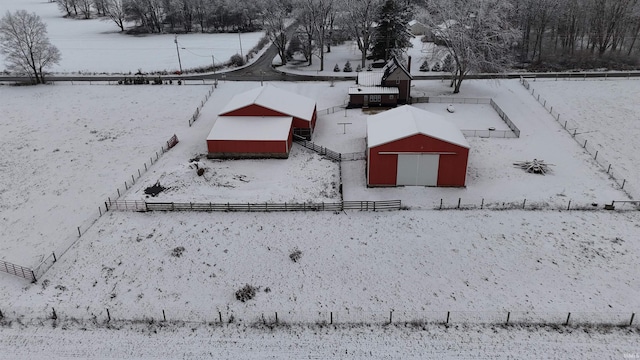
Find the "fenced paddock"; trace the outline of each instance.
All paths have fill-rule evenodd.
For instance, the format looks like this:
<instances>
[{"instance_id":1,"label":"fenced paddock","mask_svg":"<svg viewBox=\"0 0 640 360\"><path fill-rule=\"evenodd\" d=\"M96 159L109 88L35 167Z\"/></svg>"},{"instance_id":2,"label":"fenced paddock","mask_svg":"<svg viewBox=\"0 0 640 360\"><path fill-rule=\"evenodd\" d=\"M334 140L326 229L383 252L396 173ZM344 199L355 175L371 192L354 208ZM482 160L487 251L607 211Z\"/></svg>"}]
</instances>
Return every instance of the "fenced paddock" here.
<instances>
[{"instance_id":1,"label":"fenced paddock","mask_svg":"<svg viewBox=\"0 0 640 360\"><path fill-rule=\"evenodd\" d=\"M579 127L573 120L563 118L554 108L552 103L540 95L531 85L528 78L520 77L520 83L545 109L549 114L585 151L593 157L593 158L619 186L622 191L627 183L627 176L617 172L617 168L607 159L605 154L600 153L595 147L588 143L588 138L584 135L593 132L592 130L582 132Z\"/></svg>"},{"instance_id":2,"label":"fenced paddock","mask_svg":"<svg viewBox=\"0 0 640 360\"><path fill-rule=\"evenodd\" d=\"M400 200L379 201L351 201L328 203L220 203L199 203L155 202L120 200L114 200L107 203L109 210L146 212L151 211L184 211L207 212L281 212L304 211L336 211L351 210L368 211L397 210L401 209L402 205Z\"/></svg>"},{"instance_id":3,"label":"fenced paddock","mask_svg":"<svg viewBox=\"0 0 640 360\"><path fill-rule=\"evenodd\" d=\"M499 130L462 130L464 135L470 137L479 137L516 138L520 138L520 130L511 119L499 106L492 98L469 98L447 97L417 97L412 99L412 102L417 104L422 103L447 104L465 104L490 105L497 114L511 131Z\"/></svg>"}]
</instances>

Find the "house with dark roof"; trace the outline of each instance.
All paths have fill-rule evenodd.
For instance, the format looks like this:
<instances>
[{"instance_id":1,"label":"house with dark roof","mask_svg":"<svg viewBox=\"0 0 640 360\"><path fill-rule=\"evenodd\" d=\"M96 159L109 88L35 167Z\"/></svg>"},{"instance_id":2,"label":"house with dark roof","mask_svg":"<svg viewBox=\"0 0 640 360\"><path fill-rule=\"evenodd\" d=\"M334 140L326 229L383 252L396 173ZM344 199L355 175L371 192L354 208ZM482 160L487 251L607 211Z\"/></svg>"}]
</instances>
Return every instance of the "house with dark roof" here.
<instances>
[{"instance_id":1,"label":"house with dark roof","mask_svg":"<svg viewBox=\"0 0 640 360\"><path fill-rule=\"evenodd\" d=\"M367 108L371 106L394 107L400 104L405 104L410 102L410 90L412 77L410 74L410 67L411 57L408 61L409 67L405 67L396 57L392 57L380 71L367 71L359 72L356 81L356 86L349 89L349 102L348 107L352 108L359 107Z\"/></svg>"}]
</instances>

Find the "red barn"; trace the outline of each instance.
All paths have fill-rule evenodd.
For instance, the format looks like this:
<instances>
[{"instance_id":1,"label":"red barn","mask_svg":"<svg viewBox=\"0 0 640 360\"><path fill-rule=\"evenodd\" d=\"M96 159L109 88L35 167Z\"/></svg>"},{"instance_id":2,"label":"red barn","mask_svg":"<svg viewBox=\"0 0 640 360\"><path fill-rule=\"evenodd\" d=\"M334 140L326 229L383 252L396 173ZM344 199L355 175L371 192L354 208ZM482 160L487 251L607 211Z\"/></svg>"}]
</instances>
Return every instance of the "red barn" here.
<instances>
[{"instance_id":1,"label":"red barn","mask_svg":"<svg viewBox=\"0 0 640 360\"><path fill-rule=\"evenodd\" d=\"M312 99L287 91L278 88L268 84L234 96L218 115L221 116L232 116L289 117L293 118L293 126L294 134L302 136L311 141L312 134L315 127L317 116L316 102Z\"/></svg>"},{"instance_id":2,"label":"red barn","mask_svg":"<svg viewBox=\"0 0 640 360\"><path fill-rule=\"evenodd\" d=\"M367 186L399 186L406 185L464 187L465 183L469 149L469 145L462 133L456 126L439 115L410 106L406 105L371 116L367 120Z\"/></svg>"},{"instance_id":3,"label":"red barn","mask_svg":"<svg viewBox=\"0 0 640 360\"><path fill-rule=\"evenodd\" d=\"M292 145L292 127L293 119L289 117L253 117L247 116L237 117L219 116L207 138L208 158L287 158Z\"/></svg>"}]
</instances>

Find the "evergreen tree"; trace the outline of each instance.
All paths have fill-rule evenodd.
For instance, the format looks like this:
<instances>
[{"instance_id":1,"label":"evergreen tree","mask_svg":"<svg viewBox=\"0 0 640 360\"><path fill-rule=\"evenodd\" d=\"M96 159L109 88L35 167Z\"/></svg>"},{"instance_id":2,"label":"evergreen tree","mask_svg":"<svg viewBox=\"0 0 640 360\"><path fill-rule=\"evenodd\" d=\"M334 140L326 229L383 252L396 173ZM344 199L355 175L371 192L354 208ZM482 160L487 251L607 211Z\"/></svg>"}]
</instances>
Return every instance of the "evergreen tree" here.
<instances>
[{"instance_id":1,"label":"evergreen tree","mask_svg":"<svg viewBox=\"0 0 640 360\"><path fill-rule=\"evenodd\" d=\"M407 29L408 23L413 15L411 7L405 6L401 3L395 0L385 0L384 4L378 9L376 18L377 26L374 30L374 37L372 55L372 59L384 59L385 61L412 46L410 41L411 35Z\"/></svg>"}]
</instances>

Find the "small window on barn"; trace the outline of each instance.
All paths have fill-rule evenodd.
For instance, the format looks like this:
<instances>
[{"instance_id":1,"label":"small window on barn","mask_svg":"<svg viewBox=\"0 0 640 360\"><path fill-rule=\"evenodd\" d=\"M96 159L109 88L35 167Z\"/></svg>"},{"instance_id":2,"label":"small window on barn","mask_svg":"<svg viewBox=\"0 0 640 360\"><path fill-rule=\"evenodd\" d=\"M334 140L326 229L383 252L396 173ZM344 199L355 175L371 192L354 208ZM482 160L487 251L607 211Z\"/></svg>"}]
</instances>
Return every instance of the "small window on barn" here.
<instances>
[{"instance_id":1,"label":"small window on barn","mask_svg":"<svg viewBox=\"0 0 640 360\"><path fill-rule=\"evenodd\" d=\"M400 80L398 78L396 81L396 85L399 85L400 84Z\"/></svg>"},{"instance_id":2,"label":"small window on barn","mask_svg":"<svg viewBox=\"0 0 640 360\"><path fill-rule=\"evenodd\" d=\"M392 100L394 99L394 95L389 95L389 99Z\"/></svg>"},{"instance_id":3,"label":"small window on barn","mask_svg":"<svg viewBox=\"0 0 640 360\"><path fill-rule=\"evenodd\" d=\"M381 100L381 95L379 94L375 95L370 95L370 102L380 102Z\"/></svg>"}]
</instances>

